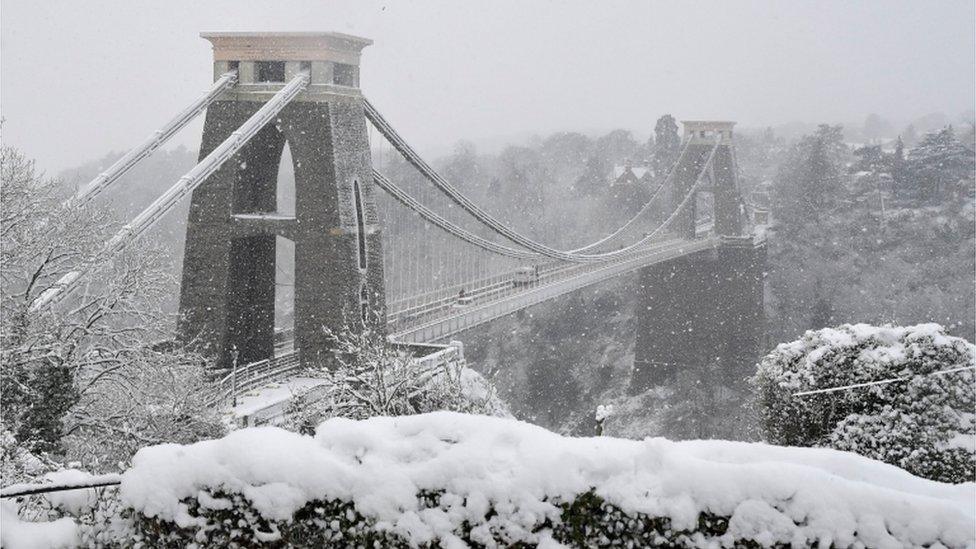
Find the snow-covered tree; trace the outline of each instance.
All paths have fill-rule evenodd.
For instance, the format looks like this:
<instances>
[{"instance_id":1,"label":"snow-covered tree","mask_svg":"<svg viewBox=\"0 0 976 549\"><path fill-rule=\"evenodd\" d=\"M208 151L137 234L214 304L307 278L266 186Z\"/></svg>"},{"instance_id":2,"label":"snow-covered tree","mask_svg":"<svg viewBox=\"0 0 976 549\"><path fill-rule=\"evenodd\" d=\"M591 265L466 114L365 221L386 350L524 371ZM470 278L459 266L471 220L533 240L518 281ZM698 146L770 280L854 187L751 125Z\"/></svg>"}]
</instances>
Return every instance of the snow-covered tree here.
<instances>
[{"instance_id":1,"label":"snow-covered tree","mask_svg":"<svg viewBox=\"0 0 976 549\"><path fill-rule=\"evenodd\" d=\"M956 194L971 195L973 171L976 164L973 151L962 144L956 137L952 127L948 126L940 131L926 134L908 155L909 176L906 182L908 192L917 198L928 201L940 201L945 199L948 194ZM963 185L959 187L961 180Z\"/></svg>"},{"instance_id":2,"label":"snow-covered tree","mask_svg":"<svg viewBox=\"0 0 976 549\"><path fill-rule=\"evenodd\" d=\"M806 332L802 339L780 345L763 358L752 381L757 394L758 413L764 439L773 444L795 446L820 446L851 451L901 467L917 475L946 482L976 481L976 389L972 367L976 366L976 346L961 338L947 336L942 326L931 324L903 327L857 324ZM859 385L863 386L803 395L797 393Z\"/></svg>"},{"instance_id":3,"label":"snow-covered tree","mask_svg":"<svg viewBox=\"0 0 976 549\"><path fill-rule=\"evenodd\" d=\"M843 140L842 127L822 124L815 133L803 137L789 152L776 179L774 190L774 206L777 217L785 219L814 220L835 207L842 197L843 191L842 169L844 157L848 152Z\"/></svg>"},{"instance_id":4,"label":"snow-covered tree","mask_svg":"<svg viewBox=\"0 0 976 549\"><path fill-rule=\"evenodd\" d=\"M889 136L893 130L891 124L876 114L873 113L868 115L865 121L863 129L863 136L867 139L872 141L881 138Z\"/></svg>"},{"instance_id":5,"label":"snow-covered tree","mask_svg":"<svg viewBox=\"0 0 976 549\"><path fill-rule=\"evenodd\" d=\"M459 141L454 146L452 155L448 159L443 171L448 180L465 192L471 194L477 190L478 183L477 179L479 168L477 161L477 153L475 145L468 141Z\"/></svg>"},{"instance_id":6,"label":"snow-covered tree","mask_svg":"<svg viewBox=\"0 0 976 549\"><path fill-rule=\"evenodd\" d=\"M36 455L32 453L16 440L15 435L7 429L4 425L0 425L0 478L5 486L23 482L29 482L48 472L59 469L61 466L44 455Z\"/></svg>"},{"instance_id":7,"label":"snow-covered tree","mask_svg":"<svg viewBox=\"0 0 976 549\"><path fill-rule=\"evenodd\" d=\"M895 196L904 188L904 184L906 173L906 168L905 145L901 136L899 135L896 141L894 151L891 157L890 175L892 179L892 190Z\"/></svg>"},{"instance_id":8,"label":"snow-covered tree","mask_svg":"<svg viewBox=\"0 0 976 549\"><path fill-rule=\"evenodd\" d=\"M680 151L681 140L678 131L678 127L674 117L669 114L665 114L657 120L654 130L654 139L656 147L651 160L652 169L657 177L664 177L675 162Z\"/></svg>"},{"instance_id":9,"label":"snow-covered tree","mask_svg":"<svg viewBox=\"0 0 976 549\"><path fill-rule=\"evenodd\" d=\"M198 440L221 436L225 430L214 404L216 393L202 359L188 352L159 351L146 348L134 354L109 379L95 380L87 370L80 375L75 383L85 388L79 401L69 412L64 436L72 458L83 463L91 470L111 469L120 463L125 463L140 447L163 443L190 443Z\"/></svg>"},{"instance_id":10,"label":"snow-covered tree","mask_svg":"<svg viewBox=\"0 0 976 549\"><path fill-rule=\"evenodd\" d=\"M587 158L584 163L585 167L583 172L577 179L574 184L575 190L580 194L585 196L592 195L599 195L605 193L607 188L607 179L610 172L610 168L604 160L598 156L594 155Z\"/></svg>"},{"instance_id":11,"label":"snow-covered tree","mask_svg":"<svg viewBox=\"0 0 976 549\"><path fill-rule=\"evenodd\" d=\"M596 152L610 163L614 165L622 164L629 160L633 161L640 153L640 145L634 138L630 131L622 129L616 129L598 138L593 145Z\"/></svg>"},{"instance_id":12,"label":"snow-covered tree","mask_svg":"<svg viewBox=\"0 0 976 549\"><path fill-rule=\"evenodd\" d=\"M976 152L976 121L971 119L966 121L963 131L961 131L959 139L962 144L971 151Z\"/></svg>"},{"instance_id":13,"label":"snow-covered tree","mask_svg":"<svg viewBox=\"0 0 976 549\"><path fill-rule=\"evenodd\" d=\"M311 433L320 422L332 417L359 419L377 416L399 416L442 410L491 415L507 415L504 405L498 400L492 387L476 373L456 363L435 362L427 364L417 360L404 350L390 345L380 333L368 329L356 331L347 329L340 333L328 333L334 347L334 362L316 371L317 376L326 379L326 386L295 397L286 412L286 426L300 432Z\"/></svg>"},{"instance_id":14,"label":"snow-covered tree","mask_svg":"<svg viewBox=\"0 0 976 549\"><path fill-rule=\"evenodd\" d=\"M881 145L869 145L855 149L853 152L857 160L851 168L852 172L872 171L875 172L889 170L890 159L882 150Z\"/></svg>"},{"instance_id":15,"label":"snow-covered tree","mask_svg":"<svg viewBox=\"0 0 976 549\"><path fill-rule=\"evenodd\" d=\"M530 147L508 146L498 156L501 184L500 205L506 208L509 222L522 224L522 229L537 238L544 238L550 224L545 212L547 207L551 207L547 200L553 183L550 170L542 161L542 155L536 150Z\"/></svg>"},{"instance_id":16,"label":"snow-covered tree","mask_svg":"<svg viewBox=\"0 0 976 549\"><path fill-rule=\"evenodd\" d=\"M913 147L918 141L918 132L914 124L909 124L903 131L900 135L906 147Z\"/></svg>"},{"instance_id":17,"label":"snow-covered tree","mask_svg":"<svg viewBox=\"0 0 976 549\"><path fill-rule=\"evenodd\" d=\"M117 225L106 211L93 207L80 208L66 203L68 192L59 181L43 177L29 160L13 148L3 147L0 157L0 283L0 389L3 393L0 415L4 425L24 448L34 453L87 458L96 453L114 460L124 454L123 448L134 449L132 438L118 435L124 430L138 440L141 427L138 416L156 422L148 441L185 440L185 424L160 427L166 414L141 396L160 390L153 376L172 377L174 383L195 383L193 376L182 378L187 369L174 366L185 363L191 356L178 349L157 353L151 343L165 338L172 326L161 307L176 283L165 271L166 260L154 245L143 240L125 253L107 259L96 254ZM90 276L70 297L54 307L33 310L34 300L67 273L83 266L90 267ZM85 432L91 452L66 447L66 434ZM196 389L179 388L188 396Z\"/></svg>"}]
</instances>

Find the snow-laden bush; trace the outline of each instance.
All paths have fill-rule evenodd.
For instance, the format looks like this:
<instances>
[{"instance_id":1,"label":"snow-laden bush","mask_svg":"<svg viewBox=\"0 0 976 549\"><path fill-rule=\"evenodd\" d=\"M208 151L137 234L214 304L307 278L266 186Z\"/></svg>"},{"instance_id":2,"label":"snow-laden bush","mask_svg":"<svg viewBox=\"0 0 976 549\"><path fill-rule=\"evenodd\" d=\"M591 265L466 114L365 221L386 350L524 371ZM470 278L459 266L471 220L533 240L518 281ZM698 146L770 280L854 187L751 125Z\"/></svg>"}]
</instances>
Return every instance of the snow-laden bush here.
<instances>
[{"instance_id":1,"label":"snow-laden bush","mask_svg":"<svg viewBox=\"0 0 976 549\"><path fill-rule=\"evenodd\" d=\"M70 427L65 434L65 445L71 458L84 464L85 468L93 471L116 472L125 468L125 464L138 449L144 446L168 442L185 443L221 436L226 431L213 404L216 391L206 370L206 363L198 356L181 349L167 351L143 350L113 370L111 379L96 381L69 413ZM80 375L77 383L88 384L90 377Z\"/></svg>"},{"instance_id":2,"label":"snow-laden bush","mask_svg":"<svg viewBox=\"0 0 976 549\"><path fill-rule=\"evenodd\" d=\"M491 384L474 371L457 362L434 361L427 363L418 361L404 350L388 343L382 335L370 330L358 332L347 330L340 334L329 334L335 353L334 361L315 371L315 376L326 380L325 386L293 398L285 414L285 428L311 435L318 423L333 417L360 419L377 416L401 416L442 410L487 415L509 415L505 406L497 397Z\"/></svg>"},{"instance_id":3,"label":"snow-laden bush","mask_svg":"<svg viewBox=\"0 0 976 549\"><path fill-rule=\"evenodd\" d=\"M18 547L44 548L55 547L92 547L116 544L119 532L113 529L113 523L119 520L120 506L113 486L93 488L51 492L5 499L4 531L8 530L8 517L12 522L9 529L16 531L9 540L5 536L0 545L14 549ZM54 484L83 483L96 478L89 473L75 469L63 469L45 474L41 480L41 484ZM125 531L125 523L121 522L121 531ZM16 517L15 521L8 513Z\"/></svg>"},{"instance_id":4,"label":"snow-laden bush","mask_svg":"<svg viewBox=\"0 0 976 549\"><path fill-rule=\"evenodd\" d=\"M918 478L900 469L847 452L720 441L673 442L662 439L635 441L607 437L569 438L511 419L442 412L410 416L369 418L360 422L337 417L321 424L313 437L270 427L242 429L220 439L188 445L164 445L142 449L123 478L119 496L132 528L118 543L162 547L287 547L520 547L772 546L901 547L942 545L954 548L974 544L973 484L954 486Z\"/></svg>"},{"instance_id":5,"label":"snow-laden bush","mask_svg":"<svg viewBox=\"0 0 976 549\"><path fill-rule=\"evenodd\" d=\"M782 344L762 359L753 381L756 388L761 427L768 443L796 446L821 446L854 452L898 466L920 476L945 482L976 481L976 415L976 390L972 368L976 362L976 346L960 338L947 336L943 328L935 324L900 327L858 324L807 332L800 340ZM796 397L799 392L891 380L899 381Z\"/></svg>"},{"instance_id":6,"label":"snow-laden bush","mask_svg":"<svg viewBox=\"0 0 976 549\"><path fill-rule=\"evenodd\" d=\"M4 524L0 532L0 546L12 549L69 549L78 546L80 541L79 528L76 522L67 516L48 522L23 521L18 514L16 504L3 499L0 503L0 523Z\"/></svg>"},{"instance_id":7,"label":"snow-laden bush","mask_svg":"<svg viewBox=\"0 0 976 549\"><path fill-rule=\"evenodd\" d=\"M84 489L57 491L7 498L0 502L3 528L0 532L0 547L12 549L22 548L89 547L115 544L119 537L117 531L113 530L113 522L118 521L120 508L113 486ZM58 468L23 483L9 482L7 478L3 479L5 488L20 488L40 484L80 484L96 479L90 473L76 469ZM125 523L120 522L124 532Z\"/></svg>"},{"instance_id":8,"label":"snow-laden bush","mask_svg":"<svg viewBox=\"0 0 976 549\"><path fill-rule=\"evenodd\" d=\"M45 455L35 455L18 442L14 434L8 430L4 422L0 419L0 477L5 485L35 481L43 474L58 468L58 464Z\"/></svg>"}]
</instances>

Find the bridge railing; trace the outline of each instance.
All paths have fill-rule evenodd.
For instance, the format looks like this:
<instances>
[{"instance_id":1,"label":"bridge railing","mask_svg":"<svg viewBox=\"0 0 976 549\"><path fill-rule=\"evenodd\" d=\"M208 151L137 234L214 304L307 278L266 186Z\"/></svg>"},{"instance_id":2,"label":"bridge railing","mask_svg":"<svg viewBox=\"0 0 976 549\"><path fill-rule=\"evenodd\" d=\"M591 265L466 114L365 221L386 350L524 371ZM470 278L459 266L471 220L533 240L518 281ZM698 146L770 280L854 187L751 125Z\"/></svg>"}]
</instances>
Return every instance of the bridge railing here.
<instances>
[{"instance_id":1,"label":"bridge railing","mask_svg":"<svg viewBox=\"0 0 976 549\"><path fill-rule=\"evenodd\" d=\"M692 240L673 239L628 260L609 263L598 267L574 264L561 266L531 285L517 291L511 291L500 298L478 303L445 317L432 317L391 331L400 341L433 341L442 340L466 329L542 301L639 267L716 247L720 241L717 237Z\"/></svg>"},{"instance_id":2,"label":"bridge railing","mask_svg":"<svg viewBox=\"0 0 976 549\"><path fill-rule=\"evenodd\" d=\"M288 353L268 359L238 366L235 379L235 374L231 372L217 382L218 388L217 405L266 384L289 378L299 373L302 369L299 350L295 350Z\"/></svg>"},{"instance_id":3,"label":"bridge railing","mask_svg":"<svg viewBox=\"0 0 976 549\"><path fill-rule=\"evenodd\" d=\"M556 261L538 264L538 279L533 282L514 284L513 271L459 285L454 285L448 293L440 291L404 298L393 304L387 315L387 324L394 333L428 322L437 315L456 308L464 308L483 304L493 299L500 299L532 289L538 286L566 279L597 268L595 264L568 263ZM617 263L654 252L659 246L668 241L668 235L662 235L661 241L649 245L644 249L636 251L632 257L615 260L609 263ZM463 301L456 290L462 286L466 289ZM416 300L416 304L397 307L397 305L410 302Z\"/></svg>"},{"instance_id":4,"label":"bridge railing","mask_svg":"<svg viewBox=\"0 0 976 549\"><path fill-rule=\"evenodd\" d=\"M272 358L238 366L235 383L234 372L228 374L217 382L218 389L215 404L219 405L250 391L268 384L290 378L302 372L303 368L301 363L299 350ZM463 359L460 344L446 345L423 345L394 342L395 346L402 347L416 356L417 363L422 366Z\"/></svg>"}]
</instances>

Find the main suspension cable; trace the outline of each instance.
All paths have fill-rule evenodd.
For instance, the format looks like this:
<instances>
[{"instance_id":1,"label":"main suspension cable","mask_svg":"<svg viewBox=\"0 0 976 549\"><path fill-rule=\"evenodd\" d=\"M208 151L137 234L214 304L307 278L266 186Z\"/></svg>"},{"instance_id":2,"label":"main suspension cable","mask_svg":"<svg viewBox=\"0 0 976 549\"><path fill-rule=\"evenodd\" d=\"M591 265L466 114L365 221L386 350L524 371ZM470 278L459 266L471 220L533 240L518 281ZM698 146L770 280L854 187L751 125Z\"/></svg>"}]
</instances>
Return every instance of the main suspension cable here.
<instances>
[{"instance_id":1,"label":"main suspension cable","mask_svg":"<svg viewBox=\"0 0 976 549\"><path fill-rule=\"evenodd\" d=\"M191 121L204 111L226 90L236 85L238 78L237 71L231 71L222 75L214 83L204 96L195 101L161 128L155 131L142 143L129 151L106 170L80 189L78 193L69 200L68 204L73 207L79 207L86 204L117 180L139 162L151 154Z\"/></svg>"},{"instance_id":2,"label":"main suspension cable","mask_svg":"<svg viewBox=\"0 0 976 549\"><path fill-rule=\"evenodd\" d=\"M455 236L489 251L509 257L530 258L539 258L540 254L514 249L483 238L473 234L439 215L411 196L382 174L374 169L373 174L375 183L389 194L428 221ZM637 249L667 228L686 207L697 191L703 178L711 166L720 143L716 141L697 176L694 183L689 189L683 199L667 219L660 225L635 243L615 251L589 255L573 254L569 262L580 263L591 263L616 260L621 257L630 256L640 252Z\"/></svg>"},{"instance_id":3,"label":"main suspension cable","mask_svg":"<svg viewBox=\"0 0 976 549\"><path fill-rule=\"evenodd\" d=\"M31 304L30 311L36 311L52 305L71 293L85 274L89 272L100 263L107 261L138 238L171 210L184 197L190 193L234 155L284 108L307 87L310 77L308 72L302 72L296 76L204 158L146 208L110 238L90 260L64 275L53 285L42 292Z\"/></svg>"},{"instance_id":4,"label":"main suspension cable","mask_svg":"<svg viewBox=\"0 0 976 549\"><path fill-rule=\"evenodd\" d=\"M691 141L689 139L682 148L677 159L670 168L668 174L663 182L658 187L650 198L635 215L622 226L606 237L598 241L583 247L569 251L572 253L577 253L587 251L612 240L629 228L634 223L647 211L658 197L661 196L663 190L668 184L673 182L673 179L677 172L677 168L681 163L687 151L689 150Z\"/></svg>"},{"instance_id":5,"label":"main suspension cable","mask_svg":"<svg viewBox=\"0 0 976 549\"><path fill-rule=\"evenodd\" d=\"M417 169L442 192L478 220L509 240L541 255L565 261L582 263L607 260L613 254L581 254L570 251L558 250L524 236L508 227L496 219L460 192L421 158L399 135L368 100L364 97L363 102L366 117L404 157L407 161Z\"/></svg>"},{"instance_id":6,"label":"main suspension cable","mask_svg":"<svg viewBox=\"0 0 976 549\"><path fill-rule=\"evenodd\" d=\"M423 218L451 234L463 240L487 250L504 256L520 258L538 258L539 254L506 246L483 238L470 232L446 219L434 212L403 190L381 173L373 168L373 177L376 184L394 198L412 210L420 214Z\"/></svg>"}]
</instances>

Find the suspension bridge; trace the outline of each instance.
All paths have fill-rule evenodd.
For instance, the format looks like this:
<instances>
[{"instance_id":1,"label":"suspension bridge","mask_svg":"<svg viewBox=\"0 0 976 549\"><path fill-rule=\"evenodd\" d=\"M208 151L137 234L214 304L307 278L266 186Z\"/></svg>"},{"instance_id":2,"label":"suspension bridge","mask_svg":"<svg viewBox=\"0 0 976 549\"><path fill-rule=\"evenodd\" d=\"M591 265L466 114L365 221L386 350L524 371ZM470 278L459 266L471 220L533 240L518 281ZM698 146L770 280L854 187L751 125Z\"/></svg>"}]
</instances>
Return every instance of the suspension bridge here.
<instances>
[{"instance_id":1,"label":"suspension bridge","mask_svg":"<svg viewBox=\"0 0 976 549\"><path fill-rule=\"evenodd\" d=\"M560 230L561 245L531 235L524 214L489 211L463 181L450 181L426 162L359 88L360 54L371 40L337 33L204 33L214 50L214 84L205 94L77 193L73 203L83 205L108 188L197 116L206 112L199 162L119 231L96 255L67 275L34 302L34 309L58 306L94 266L117 255L184 199L190 201L180 300L179 337L214 359L218 370L245 364L242 388L287 377L332 360L330 334L366 326L386 334L392 342L421 349L508 314L629 272L640 273L639 311L634 383L647 386L667 378L683 365L702 360L755 360L762 330L762 274L765 255L764 241L752 232L747 204L740 198L732 121L686 121L678 159L635 214L601 236L573 235ZM281 238L294 245L294 326L275 328L275 291ZM286 145L295 170L294 212L280 208L277 175ZM393 166L397 176L382 169Z\"/></svg>"}]
</instances>

